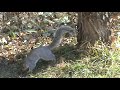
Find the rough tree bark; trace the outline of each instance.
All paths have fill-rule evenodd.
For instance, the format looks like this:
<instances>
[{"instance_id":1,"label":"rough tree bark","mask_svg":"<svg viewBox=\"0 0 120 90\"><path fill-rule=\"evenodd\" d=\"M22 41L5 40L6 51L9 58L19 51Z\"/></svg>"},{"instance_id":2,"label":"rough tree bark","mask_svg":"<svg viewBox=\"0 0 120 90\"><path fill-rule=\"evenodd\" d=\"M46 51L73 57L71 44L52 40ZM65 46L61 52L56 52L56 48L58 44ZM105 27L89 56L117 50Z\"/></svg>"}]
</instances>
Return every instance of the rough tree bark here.
<instances>
[{"instance_id":1,"label":"rough tree bark","mask_svg":"<svg viewBox=\"0 0 120 90\"><path fill-rule=\"evenodd\" d=\"M110 42L109 37L111 35L111 31L109 29L108 31L107 24L108 22L110 17L108 13L104 12L79 12L78 15L78 31L77 42L78 42L77 46L78 48L82 47L86 47L89 42L91 45L94 45L95 41L100 40L106 43L109 43Z\"/></svg>"}]
</instances>

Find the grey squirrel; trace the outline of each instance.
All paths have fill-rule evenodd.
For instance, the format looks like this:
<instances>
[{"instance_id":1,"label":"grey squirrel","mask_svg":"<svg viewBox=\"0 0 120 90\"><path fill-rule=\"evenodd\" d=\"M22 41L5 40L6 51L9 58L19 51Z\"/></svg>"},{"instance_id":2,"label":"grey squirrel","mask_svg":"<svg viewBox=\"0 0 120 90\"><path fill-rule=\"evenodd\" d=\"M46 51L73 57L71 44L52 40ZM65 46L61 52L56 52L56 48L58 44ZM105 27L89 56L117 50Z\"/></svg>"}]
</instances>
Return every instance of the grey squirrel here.
<instances>
[{"instance_id":1,"label":"grey squirrel","mask_svg":"<svg viewBox=\"0 0 120 90\"><path fill-rule=\"evenodd\" d=\"M29 69L30 72L34 70L33 69L35 68L37 62L41 59L45 60L46 61L55 61L56 60L55 56L52 52L52 50L58 47L59 47L60 44L63 38L64 34L69 33L71 35L75 35L75 29L71 28L73 27L67 26L61 25L63 26L60 26L57 30L55 34L55 36L51 44L47 46L42 46L41 48L41 46L32 50L27 56L25 59L25 61L23 65L24 69L24 70Z\"/></svg>"}]
</instances>

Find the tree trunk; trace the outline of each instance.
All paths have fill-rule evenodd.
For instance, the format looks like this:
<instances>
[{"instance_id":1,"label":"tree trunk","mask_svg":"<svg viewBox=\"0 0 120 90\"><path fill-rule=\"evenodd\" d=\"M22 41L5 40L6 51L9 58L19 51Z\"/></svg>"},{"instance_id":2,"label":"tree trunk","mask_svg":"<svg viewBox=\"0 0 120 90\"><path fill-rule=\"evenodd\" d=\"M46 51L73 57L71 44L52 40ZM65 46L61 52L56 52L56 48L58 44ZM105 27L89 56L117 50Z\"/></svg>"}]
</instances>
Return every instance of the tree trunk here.
<instances>
[{"instance_id":1,"label":"tree trunk","mask_svg":"<svg viewBox=\"0 0 120 90\"><path fill-rule=\"evenodd\" d=\"M100 13L96 12L79 12L78 15L78 30L77 43L78 41L77 47L80 48L85 47L89 44L88 43L92 45L96 44L95 43L95 41L100 40L104 42L104 43L108 43L110 42L109 37L111 35L111 31L107 29L107 22L109 21L109 17L105 15L107 14L104 12L105 13L101 12L102 13L98 12Z\"/></svg>"}]
</instances>

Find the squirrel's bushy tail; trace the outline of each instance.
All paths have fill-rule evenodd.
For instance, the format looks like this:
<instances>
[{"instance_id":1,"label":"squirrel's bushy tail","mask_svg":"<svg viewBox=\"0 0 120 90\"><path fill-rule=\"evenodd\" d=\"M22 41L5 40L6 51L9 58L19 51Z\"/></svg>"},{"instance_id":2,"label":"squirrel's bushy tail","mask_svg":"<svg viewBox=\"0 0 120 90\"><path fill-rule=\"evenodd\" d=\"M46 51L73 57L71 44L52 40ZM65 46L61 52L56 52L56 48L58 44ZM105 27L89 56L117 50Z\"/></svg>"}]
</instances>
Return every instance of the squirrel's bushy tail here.
<instances>
[{"instance_id":1,"label":"squirrel's bushy tail","mask_svg":"<svg viewBox=\"0 0 120 90\"><path fill-rule=\"evenodd\" d=\"M71 28L73 27L67 26L61 26L61 28L60 26L56 32L55 36L51 44L48 46L50 50L54 50L52 49L59 47L60 44L63 38L64 34L68 33L72 35L74 34L75 36L75 29Z\"/></svg>"}]
</instances>

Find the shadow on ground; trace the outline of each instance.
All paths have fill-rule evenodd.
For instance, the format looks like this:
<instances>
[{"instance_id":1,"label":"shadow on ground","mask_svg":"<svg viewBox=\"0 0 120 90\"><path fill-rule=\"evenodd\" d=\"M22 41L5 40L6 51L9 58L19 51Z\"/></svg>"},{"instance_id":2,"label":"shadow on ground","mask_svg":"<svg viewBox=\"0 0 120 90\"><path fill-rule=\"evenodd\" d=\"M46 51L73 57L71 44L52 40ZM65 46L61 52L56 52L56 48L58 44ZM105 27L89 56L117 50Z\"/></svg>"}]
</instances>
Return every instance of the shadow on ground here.
<instances>
[{"instance_id":1,"label":"shadow on ground","mask_svg":"<svg viewBox=\"0 0 120 90\"><path fill-rule=\"evenodd\" d=\"M0 78L19 78L20 77L18 73L20 69L22 64L21 65L21 61L19 61L11 63L7 60L1 60L2 62L0 64Z\"/></svg>"}]
</instances>

